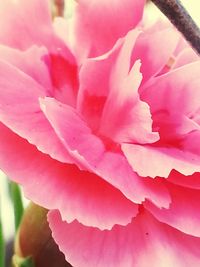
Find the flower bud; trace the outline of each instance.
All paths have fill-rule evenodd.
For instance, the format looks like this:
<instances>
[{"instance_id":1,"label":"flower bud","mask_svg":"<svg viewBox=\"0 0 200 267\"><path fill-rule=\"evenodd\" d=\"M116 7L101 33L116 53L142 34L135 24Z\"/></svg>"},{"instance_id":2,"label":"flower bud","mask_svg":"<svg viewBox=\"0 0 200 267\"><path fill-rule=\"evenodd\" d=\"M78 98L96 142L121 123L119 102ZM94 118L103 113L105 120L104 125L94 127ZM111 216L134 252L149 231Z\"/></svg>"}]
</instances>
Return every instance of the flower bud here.
<instances>
[{"instance_id":1,"label":"flower bud","mask_svg":"<svg viewBox=\"0 0 200 267\"><path fill-rule=\"evenodd\" d=\"M48 224L47 219L47 210L31 202L24 213L17 235L15 243L15 254L13 258L13 265L16 267L24 266L23 261L27 259L30 261L30 257L32 259L35 267L42 267L46 266L51 267L70 267L71 265L65 261L65 257L60 251L57 245L52 238L51 231Z\"/></svg>"}]
</instances>

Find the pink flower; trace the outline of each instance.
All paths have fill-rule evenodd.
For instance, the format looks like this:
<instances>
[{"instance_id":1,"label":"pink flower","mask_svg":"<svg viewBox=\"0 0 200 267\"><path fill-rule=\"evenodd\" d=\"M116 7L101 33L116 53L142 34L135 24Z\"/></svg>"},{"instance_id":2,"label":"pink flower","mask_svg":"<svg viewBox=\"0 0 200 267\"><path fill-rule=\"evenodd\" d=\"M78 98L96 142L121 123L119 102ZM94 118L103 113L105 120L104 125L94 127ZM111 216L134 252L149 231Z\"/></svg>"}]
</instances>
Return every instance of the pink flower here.
<instances>
[{"instance_id":1,"label":"pink flower","mask_svg":"<svg viewBox=\"0 0 200 267\"><path fill-rule=\"evenodd\" d=\"M132 205L129 210L128 202L120 205L116 199L108 200L107 196L111 197L111 191L109 194L98 186L90 189L90 194L96 191L96 199L101 198L101 207L94 206L94 199L85 198L84 218L69 223L58 211L49 212L49 221L54 238L70 263L76 267L100 267L109 266L148 267L150 262L154 267L167 266L186 267L192 264L196 266L200 263L198 248L200 244L199 217L200 184L199 167L200 161L198 145L199 141L199 131L198 116L200 104L198 91L200 62L191 49L187 47L180 52L177 46L178 36L173 29L167 28L160 29L152 28L142 32L136 30L130 31L125 39L119 41L110 52L98 58L90 58L83 64L80 74L80 84L77 109L78 113L73 113L65 106L61 105L53 100L43 100L43 110L65 146L83 167L94 173L118 190ZM98 221L93 220L95 213ZM87 210L93 205L92 211ZM120 212L115 214L115 208ZM107 206L102 205L105 200ZM167 43L167 49L163 44Z\"/></svg>"},{"instance_id":2,"label":"pink flower","mask_svg":"<svg viewBox=\"0 0 200 267\"><path fill-rule=\"evenodd\" d=\"M119 37L123 37L127 32L129 30L136 26L142 17L143 9L146 0L125 0L121 1L115 0L110 1L104 0L99 1L93 0L79 0L76 9L76 13L74 17L75 23L74 21L75 27L74 32L76 36L77 42L76 49L80 50L83 53L87 53L88 57L100 55L112 48L116 41Z\"/></svg>"},{"instance_id":3,"label":"pink flower","mask_svg":"<svg viewBox=\"0 0 200 267\"><path fill-rule=\"evenodd\" d=\"M112 0L113 8L104 1L79 1L77 8L73 31L76 38L74 46L75 58L66 45L56 34L55 30L63 20L56 21L56 27L52 25L46 2L21 0L19 5L1 1L0 46L0 167L10 178L23 185L26 197L50 210L48 218L54 238L70 263L75 267L146 267L150 264L154 267L171 266L180 267L197 266L200 262L200 218L199 213L200 190L199 111L199 72L200 62L190 48L177 46L180 37L172 28L158 25L146 29L140 28L133 29L141 17L143 1L125 1L123 7L119 1ZM137 16L131 17L130 8L135 7ZM105 25L114 29L112 37L106 29ZM127 18L118 24L118 18L124 18L127 13ZM91 14L91 20L85 14ZM79 49L80 41L83 47ZM77 67L77 62L83 63Z\"/></svg>"}]
</instances>

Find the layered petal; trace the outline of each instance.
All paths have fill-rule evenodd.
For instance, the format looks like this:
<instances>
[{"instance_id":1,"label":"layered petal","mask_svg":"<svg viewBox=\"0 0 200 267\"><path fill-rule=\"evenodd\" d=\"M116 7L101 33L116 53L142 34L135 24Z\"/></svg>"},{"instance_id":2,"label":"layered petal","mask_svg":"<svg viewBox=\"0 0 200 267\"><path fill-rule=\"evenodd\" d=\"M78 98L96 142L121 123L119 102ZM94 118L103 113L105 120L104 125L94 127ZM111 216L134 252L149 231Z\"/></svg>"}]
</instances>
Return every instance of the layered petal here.
<instances>
[{"instance_id":1,"label":"layered petal","mask_svg":"<svg viewBox=\"0 0 200 267\"><path fill-rule=\"evenodd\" d=\"M139 61L135 63L131 70L130 69L131 52L140 32L137 30L129 32L124 40L120 40L110 52L105 55L98 58L88 60L82 66L80 78L80 89L78 97L78 110L85 118L88 124L94 132L107 137L118 143L127 142L131 142L150 143L158 140L158 134L152 132L152 123L151 116L148 105L139 99L138 89L142 79L142 75L140 72L140 65Z\"/></svg>"},{"instance_id":2,"label":"layered petal","mask_svg":"<svg viewBox=\"0 0 200 267\"><path fill-rule=\"evenodd\" d=\"M93 57L98 56L110 50L117 40L119 38L125 36L128 31L132 29L137 25L140 20L142 16L144 4L145 0L138 0L134 1L128 0L124 0L123 2L116 0L109 1L103 0L99 1L93 0L80 0L77 4L75 15L76 22L75 23L75 33L77 37L76 43L79 53L86 56ZM81 42L81 46L79 45Z\"/></svg>"},{"instance_id":3,"label":"layered petal","mask_svg":"<svg viewBox=\"0 0 200 267\"><path fill-rule=\"evenodd\" d=\"M1 60L0 65L0 121L22 137L28 140L32 144L33 144L41 151L63 162L71 162L69 155L56 135L53 129L45 117L40 108L38 97L43 97L52 92L47 88L43 87L29 76L17 68ZM23 64L23 70L27 68Z\"/></svg>"},{"instance_id":4,"label":"layered petal","mask_svg":"<svg viewBox=\"0 0 200 267\"><path fill-rule=\"evenodd\" d=\"M79 76L80 82L80 86L78 94L77 105L77 109L79 113L83 116L93 131L98 131L103 110L105 102L109 93L110 87L110 75L112 71L112 68L115 63L118 56L123 43L123 39L120 39L115 45L112 50L102 56L95 58L87 58L82 65Z\"/></svg>"},{"instance_id":5,"label":"layered petal","mask_svg":"<svg viewBox=\"0 0 200 267\"><path fill-rule=\"evenodd\" d=\"M148 105L140 101L138 91L142 78L142 74L140 72L140 62L138 61L130 68L132 50L140 32L136 30L129 32L124 40L123 46L122 46L111 70L110 79L110 84L108 96L106 100L101 119L100 133L104 136L106 136L118 143L129 142L150 143L158 140L158 136L156 133L152 133L152 125L151 116Z\"/></svg>"},{"instance_id":6,"label":"layered petal","mask_svg":"<svg viewBox=\"0 0 200 267\"><path fill-rule=\"evenodd\" d=\"M60 249L65 255L68 262L77 267L114 267L120 267L124 266L129 267L148 267L150 263L152 267L164 267L168 266L187 267L192 265L197 266L200 264L200 251L199 253L200 239L184 234L173 228L156 220L148 212L144 211L133 220L132 223L125 227L116 226L110 231L101 231L95 228L89 227L85 227L76 221L70 224L62 221L58 211L51 211L48 216L49 223L53 233L53 237L58 244Z\"/></svg>"},{"instance_id":7,"label":"layered petal","mask_svg":"<svg viewBox=\"0 0 200 267\"><path fill-rule=\"evenodd\" d=\"M54 46L55 42L59 42L58 38L53 34L53 30L49 4L49 0L38 1L40 0L32 0L28 1L24 0L19 0L15 1L9 0L5 1L1 0L0 3L0 42L3 44L20 49L24 50L33 45L37 45L39 46L43 45L47 46L50 50L55 48Z\"/></svg>"},{"instance_id":8,"label":"layered petal","mask_svg":"<svg viewBox=\"0 0 200 267\"><path fill-rule=\"evenodd\" d=\"M118 143L132 142L135 143L151 143L156 142L159 138L158 134L152 132L152 122L149 107L146 103L142 102L139 98L138 91L139 86L142 79L140 71L140 63L136 62L132 68L126 79L122 83L117 86L114 84L107 100L103 111L100 132L101 134L110 137L114 141Z\"/></svg>"},{"instance_id":9,"label":"layered petal","mask_svg":"<svg viewBox=\"0 0 200 267\"><path fill-rule=\"evenodd\" d=\"M0 168L13 180L22 185L26 196L36 203L50 210L48 217L53 236L66 258L75 267L146 267L150 264L154 267L184 267L200 265L200 214L199 209L200 191L200 105L199 76L200 62L184 41L178 42L179 35L171 28L158 24L150 28L141 27L134 29L141 19L145 0L100 0L77 0L74 17L69 23L63 19L57 19L53 26L48 0L10 0L6 1L0 0L0 161Z\"/></svg>"},{"instance_id":10,"label":"layered petal","mask_svg":"<svg viewBox=\"0 0 200 267\"><path fill-rule=\"evenodd\" d=\"M26 197L38 204L48 209L59 209L64 220L71 222L76 219L86 225L92 225L101 229L110 229L113 225L118 224L127 225L133 217L137 215L138 210L137 206L122 195L120 191L110 185L96 175L85 171L81 171L74 165L63 164L38 151L35 147L31 145L25 140L16 135L0 123L0 165L2 170L13 180L21 184L24 189Z\"/></svg>"},{"instance_id":11,"label":"layered petal","mask_svg":"<svg viewBox=\"0 0 200 267\"><path fill-rule=\"evenodd\" d=\"M200 171L200 156L187 151L171 147L159 147L147 145L145 146L130 144L123 144L122 149L128 161L132 167L134 171L136 171L140 176L147 177L147 176L154 177L158 176L163 177L168 177L172 170L176 170L185 175L190 175L196 172Z\"/></svg>"},{"instance_id":12,"label":"layered petal","mask_svg":"<svg viewBox=\"0 0 200 267\"><path fill-rule=\"evenodd\" d=\"M76 63L75 59L71 52L66 45L63 40L61 40L55 32L53 26L49 2L48 0L41 1L39 0L32 0L28 1L24 0L15 0L17 1L9 0L5 1L1 0L0 3L0 43L21 50L25 50L33 46L45 46L48 50L50 55L61 57L67 61L71 72Z\"/></svg>"},{"instance_id":13,"label":"layered petal","mask_svg":"<svg viewBox=\"0 0 200 267\"><path fill-rule=\"evenodd\" d=\"M200 103L200 91L196 89L198 88L200 79L199 76L200 61L195 62L169 72L161 76L156 78L152 81L151 85L147 86L141 95L142 99L147 102L150 106L151 110L153 114L159 111L169 112L169 114L174 114L178 117L178 114L188 116L189 118L194 117L195 113L199 111Z\"/></svg>"},{"instance_id":14,"label":"layered petal","mask_svg":"<svg viewBox=\"0 0 200 267\"><path fill-rule=\"evenodd\" d=\"M47 0L42 1L36 0L24 1L26 0L19 0L15 1L9 0L5 1L1 0L0 3L0 16L1 20L0 25L0 42L9 46L21 49L25 49L29 47L34 44L40 45L44 43L50 45L51 41L49 37L51 37L52 32L51 25L51 18L49 5ZM23 35L23 38L18 37Z\"/></svg>"},{"instance_id":15,"label":"layered petal","mask_svg":"<svg viewBox=\"0 0 200 267\"><path fill-rule=\"evenodd\" d=\"M141 71L143 78L142 85L151 78L156 76L168 63L176 47L178 40L179 36L173 28L169 27L162 29L156 29L154 24L154 26L147 30L144 30L140 35L137 40L132 52L131 61L133 65L136 60L140 59L142 64L141 65ZM167 47L163 43L167 43ZM159 48L159 54L158 51L158 46Z\"/></svg>"},{"instance_id":16,"label":"layered petal","mask_svg":"<svg viewBox=\"0 0 200 267\"><path fill-rule=\"evenodd\" d=\"M199 60L199 57L192 48L188 47L190 48L187 48L183 49L183 51L179 53L179 55L177 57L174 65L173 68L176 68L181 67L185 65Z\"/></svg>"},{"instance_id":17,"label":"layered petal","mask_svg":"<svg viewBox=\"0 0 200 267\"><path fill-rule=\"evenodd\" d=\"M122 149L132 167L139 175L144 176L157 177L155 176L167 177L173 169L185 175L189 175L199 171L200 156L198 146L197 146L199 138L199 113L200 103L199 90L196 89L199 87L199 72L200 62L198 61L177 69L153 79L150 86L148 86L142 91L141 98L149 104L153 119L153 129L159 132L160 136L160 140L155 145L149 146L142 146L135 144L123 144ZM151 161L147 160L151 157Z\"/></svg>"},{"instance_id":18,"label":"layered petal","mask_svg":"<svg viewBox=\"0 0 200 267\"><path fill-rule=\"evenodd\" d=\"M191 175L187 175L187 176L181 174L176 171L172 171L169 176L168 179L170 182L187 188L200 189L200 173L198 172Z\"/></svg>"},{"instance_id":19,"label":"layered petal","mask_svg":"<svg viewBox=\"0 0 200 267\"><path fill-rule=\"evenodd\" d=\"M67 56L67 58L62 55L63 54L59 52L56 54L49 54L45 59L46 62L49 68L49 72L54 90L53 93L54 97L62 102L72 106L76 106L76 101L79 83L78 85L78 67L75 61L75 59L71 62Z\"/></svg>"},{"instance_id":20,"label":"layered petal","mask_svg":"<svg viewBox=\"0 0 200 267\"><path fill-rule=\"evenodd\" d=\"M33 79L43 86L43 90L47 95L51 93L52 93L53 88L52 90L51 78L47 67L45 63L45 58L48 54L47 48L43 47L39 47L35 46L35 45L25 51L20 51L20 50L1 45L0 48L0 59L5 61L16 67L25 73Z\"/></svg>"},{"instance_id":21,"label":"layered petal","mask_svg":"<svg viewBox=\"0 0 200 267\"><path fill-rule=\"evenodd\" d=\"M72 156L81 164L90 171L95 173L104 179L109 183L118 189L129 199L137 203L141 203L146 198L150 199L159 206L168 206L170 201L169 195L162 183L156 182L150 179L141 179L133 172L126 159L122 154L117 146L111 144L110 150L109 148L109 144L104 144L102 140L93 134L86 124L72 108L50 98L41 99L41 106L46 116L49 120L63 144ZM61 119L65 117L65 120Z\"/></svg>"},{"instance_id":22,"label":"layered petal","mask_svg":"<svg viewBox=\"0 0 200 267\"><path fill-rule=\"evenodd\" d=\"M170 207L167 209L159 209L151 203L147 201L144 205L158 220L172 226L173 227L180 230L185 233L194 236L200 237L200 208L199 204L200 200L200 191L179 186L168 183L168 187L172 200Z\"/></svg>"}]
</instances>

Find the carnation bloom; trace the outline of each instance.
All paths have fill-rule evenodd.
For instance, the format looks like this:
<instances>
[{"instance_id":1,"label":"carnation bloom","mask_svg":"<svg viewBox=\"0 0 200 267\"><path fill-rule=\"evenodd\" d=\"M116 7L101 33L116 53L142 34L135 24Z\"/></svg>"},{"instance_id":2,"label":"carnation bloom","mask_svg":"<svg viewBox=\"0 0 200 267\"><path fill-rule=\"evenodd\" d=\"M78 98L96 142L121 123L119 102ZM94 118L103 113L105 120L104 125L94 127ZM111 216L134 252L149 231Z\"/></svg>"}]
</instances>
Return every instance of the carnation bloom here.
<instances>
[{"instance_id":1,"label":"carnation bloom","mask_svg":"<svg viewBox=\"0 0 200 267\"><path fill-rule=\"evenodd\" d=\"M1 17L4 26L0 30L1 52L0 69L0 167L10 178L23 185L26 196L35 202L50 210L48 217L53 236L67 260L75 267L147 267L150 263L154 267L171 266L180 267L197 266L200 262L200 218L199 214L200 188L199 124L199 74L200 62L190 48L178 45L179 37L173 29L159 24L148 28L133 28L139 21L140 15L134 20L130 19L130 7L135 7L138 15L142 13L143 3L138 1L125 1L125 5L121 6L118 1L112 1L115 8L111 10L106 1L79 1L76 11L74 34L76 38L74 48L77 59L73 56L66 44L55 35L46 4L40 6L40 1L22 1L23 10L16 4L0 2L4 11ZM115 34L110 40L108 32L104 31L105 21L109 26L115 25ZM105 15L105 19L98 26L99 34L95 35L96 20ZM121 18L128 14L127 23L118 24L116 18ZM25 40L16 37L21 33L27 33ZM12 19L5 11L7 7L12 11ZM36 14L40 14L41 21L34 18L34 9ZM84 13L93 15L90 23ZM81 40L83 47L77 48ZM80 19L86 22L81 26ZM12 35L14 26L16 35ZM83 62L78 67L76 62ZM39 31L33 23L38 24ZM113 23L111 15L115 18Z\"/></svg>"}]
</instances>

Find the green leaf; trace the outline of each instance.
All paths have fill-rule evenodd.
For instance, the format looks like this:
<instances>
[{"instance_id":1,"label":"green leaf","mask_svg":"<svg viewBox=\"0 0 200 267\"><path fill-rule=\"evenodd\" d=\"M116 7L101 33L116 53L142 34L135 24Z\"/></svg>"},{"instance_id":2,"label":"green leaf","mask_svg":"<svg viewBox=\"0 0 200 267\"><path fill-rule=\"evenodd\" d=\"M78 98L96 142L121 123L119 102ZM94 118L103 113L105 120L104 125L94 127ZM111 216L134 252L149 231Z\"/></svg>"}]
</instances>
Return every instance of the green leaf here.
<instances>
[{"instance_id":1,"label":"green leaf","mask_svg":"<svg viewBox=\"0 0 200 267\"><path fill-rule=\"evenodd\" d=\"M33 261L32 257L22 258L18 256L15 255L13 258L13 266L16 267L33 267L35 266Z\"/></svg>"},{"instance_id":2,"label":"green leaf","mask_svg":"<svg viewBox=\"0 0 200 267\"><path fill-rule=\"evenodd\" d=\"M14 182L10 182L9 184L11 197L13 204L14 212L15 222L15 226L16 232L18 228L21 221L22 216L24 211L23 204L22 200L20 187L15 183Z\"/></svg>"}]
</instances>

